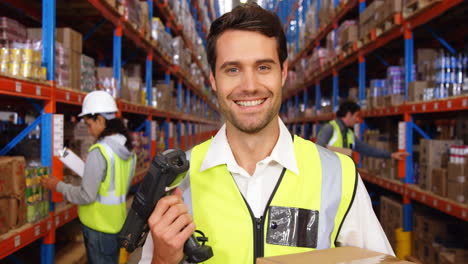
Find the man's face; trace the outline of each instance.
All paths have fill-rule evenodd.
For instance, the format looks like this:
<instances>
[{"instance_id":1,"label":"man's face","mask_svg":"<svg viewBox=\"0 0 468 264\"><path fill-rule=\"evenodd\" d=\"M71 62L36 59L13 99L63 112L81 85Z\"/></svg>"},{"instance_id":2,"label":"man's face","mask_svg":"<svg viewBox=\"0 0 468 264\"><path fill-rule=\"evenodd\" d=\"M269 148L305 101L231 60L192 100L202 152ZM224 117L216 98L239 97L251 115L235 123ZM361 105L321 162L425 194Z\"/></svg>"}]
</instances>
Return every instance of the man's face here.
<instances>
[{"instance_id":1,"label":"man's face","mask_svg":"<svg viewBox=\"0 0 468 264\"><path fill-rule=\"evenodd\" d=\"M277 51L276 39L268 37L256 32L237 30L229 30L220 35L216 44L216 54L215 77L210 73L210 83L218 98L220 109L227 121L239 130L246 133L255 133L260 131L275 119L281 106L281 89L286 79L287 73L287 61L283 65L282 71Z\"/></svg>"},{"instance_id":2,"label":"man's face","mask_svg":"<svg viewBox=\"0 0 468 264\"><path fill-rule=\"evenodd\" d=\"M352 127L356 124L360 122L360 111L357 111L353 114L350 113L352 112L348 112L346 115L346 121L348 122L345 122L348 127Z\"/></svg>"}]
</instances>

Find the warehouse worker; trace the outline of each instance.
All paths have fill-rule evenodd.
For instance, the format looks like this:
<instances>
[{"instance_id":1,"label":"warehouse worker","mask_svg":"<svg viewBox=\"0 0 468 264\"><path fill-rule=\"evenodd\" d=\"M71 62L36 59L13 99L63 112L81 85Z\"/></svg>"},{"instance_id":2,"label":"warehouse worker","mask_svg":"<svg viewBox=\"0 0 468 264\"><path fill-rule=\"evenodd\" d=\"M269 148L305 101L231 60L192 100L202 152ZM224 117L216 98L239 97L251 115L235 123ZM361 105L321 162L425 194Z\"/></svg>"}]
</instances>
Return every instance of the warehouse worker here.
<instances>
[{"instance_id":1,"label":"warehouse worker","mask_svg":"<svg viewBox=\"0 0 468 264\"><path fill-rule=\"evenodd\" d=\"M134 171L136 157L132 150L131 138L121 118L116 118L117 106L112 96L103 91L95 91L90 93L85 97L82 108L82 113L78 116L83 118L89 132L98 141L90 148L86 161L81 186L74 186L65 183L54 177L42 179L42 184L45 188L62 193L67 201L78 204L78 216L83 225L83 231L88 263L94 264L108 263L113 264L118 262L120 247L117 240L117 235L122 227L126 217L126 196Z\"/></svg>"},{"instance_id":2,"label":"warehouse worker","mask_svg":"<svg viewBox=\"0 0 468 264\"><path fill-rule=\"evenodd\" d=\"M148 221L151 232L145 243L140 263L180 263L183 259L183 244L196 229L203 232L208 238L207 244L212 247L214 256L204 263L251 264L258 257L295 253L340 246L356 246L389 254L393 251L373 211L369 197L352 160L348 157L328 150L297 136L292 137L279 116L282 90L288 71L286 38L281 23L277 15L260 7L253 2L237 7L219 18L212 23L207 43L208 59L211 68L210 81L219 101L219 108L227 121L213 138L194 147L188 154L190 161L190 170L175 193L160 199Z\"/></svg>"},{"instance_id":3,"label":"warehouse worker","mask_svg":"<svg viewBox=\"0 0 468 264\"><path fill-rule=\"evenodd\" d=\"M409 154L405 152L397 152L391 153L385 150L381 150L365 143L357 138L354 134L351 128L353 128L355 124L359 123L360 107L358 104L352 101L345 101L340 104L338 111L336 113L336 119L331 121L323 126L320 131L317 138L316 144L325 147L328 145L340 148L349 148L363 155L378 158L383 158L387 159L392 158L398 160L402 160Z\"/></svg>"}]
</instances>

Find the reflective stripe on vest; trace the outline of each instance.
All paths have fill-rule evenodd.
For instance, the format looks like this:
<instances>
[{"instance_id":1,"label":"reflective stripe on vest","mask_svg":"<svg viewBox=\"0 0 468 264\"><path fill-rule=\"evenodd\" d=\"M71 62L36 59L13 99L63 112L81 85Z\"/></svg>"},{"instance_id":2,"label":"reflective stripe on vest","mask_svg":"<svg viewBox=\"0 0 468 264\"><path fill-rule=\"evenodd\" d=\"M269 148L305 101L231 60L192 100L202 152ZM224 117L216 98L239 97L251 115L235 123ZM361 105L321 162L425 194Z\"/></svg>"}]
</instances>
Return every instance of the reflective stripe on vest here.
<instances>
[{"instance_id":1,"label":"reflective stripe on vest","mask_svg":"<svg viewBox=\"0 0 468 264\"><path fill-rule=\"evenodd\" d=\"M111 234L115 234L119 232L123 225L126 217L126 193L128 192L129 184L134 173L134 168L136 160L135 153L127 160L121 159L111 148L108 144L101 142L93 145L89 150L99 149L106 162L105 177L99 186L96 196L96 200L88 204L78 206L78 213L80 220L85 226L98 231Z\"/></svg>"},{"instance_id":2,"label":"reflective stripe on vest","mask_svg":"<svg viewBox=\"0 0 468 264\"><path fill-rule=\"evenodd\" d=\"M328 123L333 126L333 134L328 143L328 145L336 147L345 148L349 148L353 149L354 147L354 136L353 132L349 129L347 127L346 132L346 134L348 146L344 146L344 140L341 129L336 120L333 120Z\"/></svg>"},{"instance_id":3,"label":"reflective stripe on vest","mask_svg":"<svg viewBox=\"0 0 468 264\"><path fill-rule=\"evenodd\" d=\"M193 215L197 228L206 234L209 239L208 245L213 247L214 257L205 263L254 263L254 240L253 235L256 223L235 182L224 164L199 172L211 140L194 147L191 154L190 181L190 188L184 190L183 197ZM279 206L319 211L319 216L317 249L335 247L336 238L344 218L352 202L356 184L357 175L353 161L348 157L317 146L311 142L296 136L294 140L295 153L300 175L295 174L287 170L279 182L268 206ZM264 248L264 256L269 256L305 252L313 249L309 248L269 244L265 242L268 225L269 209L264 220L262 244ZM326 167L326 171L321 170Z\"/></svg>"},{"instance_id":4,"label":"reflective stripe on vest","mask_svg":"<svg viewBox=\"0 0 468 264\"><path fill-rule=\"evenodd\" d=\"M126 200L126 193L116 197L115 190L115 154L111 147L107 144L103 142L98 143L101 144L104 148L107 153L108 158L109 156L110 166L110 181L107 196L104 196L98 193L97 196L97 201L101 203L101 204L110 205L117 205L125 202ZM133 162L134 164L133 157L132 158L132 169L133 167ZM133 177L129 177L130 179ZM133 173L133 168L132 171Z\"/></svg>"}]
</instances>

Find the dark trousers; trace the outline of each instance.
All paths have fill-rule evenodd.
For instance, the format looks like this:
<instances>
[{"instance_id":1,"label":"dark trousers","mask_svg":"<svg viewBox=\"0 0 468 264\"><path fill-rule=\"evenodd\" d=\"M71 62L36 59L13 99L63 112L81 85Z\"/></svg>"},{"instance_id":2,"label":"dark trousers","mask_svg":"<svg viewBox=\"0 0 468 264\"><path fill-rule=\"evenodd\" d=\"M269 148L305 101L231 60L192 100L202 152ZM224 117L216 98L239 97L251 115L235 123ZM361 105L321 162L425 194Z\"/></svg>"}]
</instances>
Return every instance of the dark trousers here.
<instances>
[{"instance_id":1,"label":"dark trousers","mask_svg":"<svg viewBox=\"0 0 468 264\"><path fill-rule=\"evenodd\" d=\"M83 225L83 229L84 239L86 249L87 259L89 264L118 264L119 256L119 246L117 238L117 234L109 234L100 232L89 228Z\"/></svg>"}]
</instances>

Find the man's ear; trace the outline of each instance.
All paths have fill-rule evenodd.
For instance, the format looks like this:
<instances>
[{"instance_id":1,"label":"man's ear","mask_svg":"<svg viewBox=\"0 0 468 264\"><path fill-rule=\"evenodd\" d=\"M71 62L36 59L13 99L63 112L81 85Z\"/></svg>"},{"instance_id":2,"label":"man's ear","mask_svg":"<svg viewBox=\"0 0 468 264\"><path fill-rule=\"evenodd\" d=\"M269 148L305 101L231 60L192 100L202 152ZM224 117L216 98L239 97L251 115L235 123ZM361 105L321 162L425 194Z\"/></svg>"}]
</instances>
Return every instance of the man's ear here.
<instances>
[{"instance_id":1,"label":"man's ear","mask_svg":"<svg viewBox=\"0 0 468 264\"><path fill-rule=\"evenodd\" d=\"M210 80L211 87L215 93L217 91L216 82L215 83L215 78L212 71L210 71L209 82Z\"/></svg>"},{"instance_id":2,"label":"man's ear","mask_svg":"<svg viewBox=\"0 0 468 264\"><path fill-rule=\"evenodd\" d=\"M287 78L288 70L288 60L286 59L283 63L282 71L281 76L282 74L282 87L283 87Z\"/></svg>"}]
</instances>

